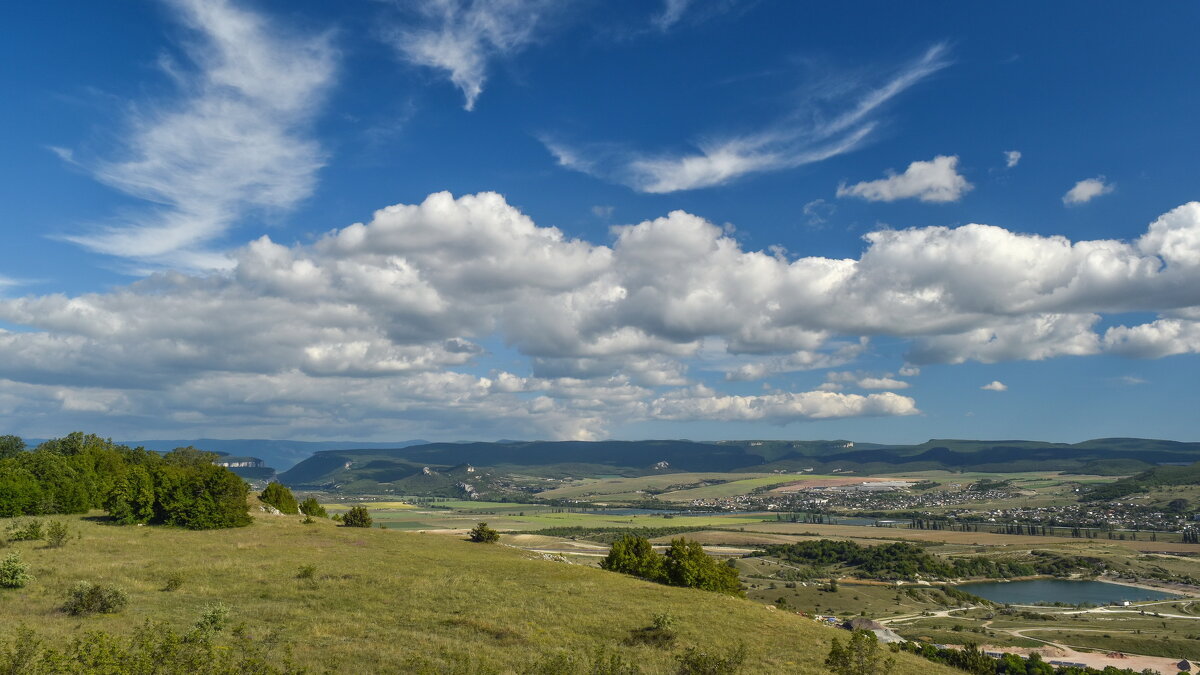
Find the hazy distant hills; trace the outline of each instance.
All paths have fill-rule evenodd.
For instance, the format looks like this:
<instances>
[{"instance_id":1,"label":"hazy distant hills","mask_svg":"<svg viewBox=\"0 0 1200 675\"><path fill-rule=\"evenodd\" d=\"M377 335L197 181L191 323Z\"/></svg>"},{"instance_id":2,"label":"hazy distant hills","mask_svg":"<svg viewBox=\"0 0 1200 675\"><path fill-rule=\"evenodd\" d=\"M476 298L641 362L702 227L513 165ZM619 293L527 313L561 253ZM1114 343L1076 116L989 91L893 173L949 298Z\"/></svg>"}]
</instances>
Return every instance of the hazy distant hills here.
<instances>
[{"instance_id":1,"label":"hazy distant hills","mask_svg":"<svg viewBox=\"0 0 1200 675\"><path fill-rule=\"evenodd\" d=\"M1200 443L1111 437L1070 444L1015 440L994 441L935 439L916 445L889 445L836 441L739 441L697 442L676 440L568 442L431 443L389 448L328 449L319 451L279 476L286 485L335 487L350 491L367 492L389 489L410 494L453 494L455 485L466 482L482 492L508 474L548 477L603 475L633 476L667 472L850 471L860 474L936 470L1008 472L1050 470L1125 476L1163 464L1188 464L1200 460Z\"/></svg>"},{"instance_id":2,"label":"hazy distant hills","mask_svg":"<svg viewBox=\"0 0 1200 675\"><path fill-rule=\"evenodd\" d=\"M342 441L315 442L283 440L245 439L176 439L172 440L141 440L120 442L131 447L142 446L149 450L164 452L180 447L192 446L202 450L224 453L229 455L259 458L268 466L282 472L320 451L351 449L393 449L428 443L423 440L410 440L384 443L372 442Z\"/></svg>"}]
</instances>

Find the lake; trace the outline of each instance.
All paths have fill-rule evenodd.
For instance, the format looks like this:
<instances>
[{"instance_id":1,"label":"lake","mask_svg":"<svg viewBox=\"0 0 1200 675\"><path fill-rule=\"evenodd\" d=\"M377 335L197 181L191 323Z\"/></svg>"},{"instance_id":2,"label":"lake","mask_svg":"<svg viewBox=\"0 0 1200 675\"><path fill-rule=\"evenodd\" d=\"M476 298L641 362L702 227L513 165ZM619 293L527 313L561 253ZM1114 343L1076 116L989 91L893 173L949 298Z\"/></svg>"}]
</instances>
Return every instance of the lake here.
<instances>
[{"instance_id":1,"label":"lake","mask_svg":"<svg viewBox=\"0 0 1200 675\"><path fill-rule=\"evenodd\" d=\"M1077 581L1054 579L1039 579L1008 582L977 582L958 585L959 589L998 603L1021 604L1055 603L1104 605L1119 604L1123 601L1135 602L1170 599L1177 596L1169 593L1098 581Z\"/></svg>"}]
</instances>

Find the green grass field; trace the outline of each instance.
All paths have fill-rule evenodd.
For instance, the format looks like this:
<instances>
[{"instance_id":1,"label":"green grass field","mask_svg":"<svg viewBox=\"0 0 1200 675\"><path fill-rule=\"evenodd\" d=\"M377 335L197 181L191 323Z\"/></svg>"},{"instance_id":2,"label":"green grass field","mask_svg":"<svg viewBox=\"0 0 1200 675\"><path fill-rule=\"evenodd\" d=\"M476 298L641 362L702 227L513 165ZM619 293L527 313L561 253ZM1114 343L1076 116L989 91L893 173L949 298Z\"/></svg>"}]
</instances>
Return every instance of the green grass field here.
<instances>
[{"instance_id":1,"label":"green grass field","mask_svg":"<svg viewBox=\"0 0 1200 675\"><path fill-rule=\"evenodd\" d=\"M706 499L732 497L747 494L761 488L795 482L805 476L792 475L771 475L737 480L726 483L664 493L658 497L664 500L675 502L685 502L697 499Z\"/></svg>"},{"instance_id":2,"label":"green grass field","mask_svg":"<svg viewBox=\"0 0 1200 675\"><path fill-rule=\"evenodd\" d=\"M362 504L368 508L376 522L392 529L422 530L457 529L469 528L482 521L497 529L512 531L534 530L553 527L658 527L693 526L699 529L710 527L736 528L761 522L768 515L760 513L711 514L682 516L646 515L624 515L604 512L586 513L548 506L494 502L462 501L437 502L439 506L450 507L437 509L419 508L391 508L382 502L362 501L330 504L326 505L330 513L343 513L355 504Z\"/></svg>"},{"instance_id":3,"label":"green grass field","mask_svg":"<svg viewBox=\"0 0 1200 675\"><path fill-rule=\"evenodd\" d=\"M503 546L473 544L456 537L370 529L341 528L326 520L303 526L296 517L258 516L252 526L231 530L195 532L157 527L118 527L96 519L65 517L75 537L62 549L49 549L39 542L14 542L3 552L19 551L36 579L21 589L0 589L0 622L7 634L23 623L52 645L94 629L124 636L146 619L162 619L181 629L192 623L207 605L220 601L232 607L232 619L247 622L254 635L277 629L292 649L297 661L315 672L525 673L557 654L588 655L599 649L625 658L646 673L673 673L679 668L675 658L686 645L724 652L743 642L749 652L745 672L821 673L831 639L844 634L791 613L770 609L756 602L690 589L671 588L588 567L544 560L536 554ZM69 587L79 580L117 584L129 592L130 605L118 614L73 618L58 610ZM654 614L668 612L678 617L679 644L673 649L623 645L631 630L649 625ZM916 675L954 672L903 654L896 673ZM162 591L169 575L179 573L184 580L178 591ZM312 579L297 579L300 566L313 565Z\"/></svg>"},{"instance_id":4,"label":"green grass field","mask_svg":"<svg viewBox=\"0 0 1200 675\"><path fill-rule=\"evenodd\" d=\"M723 488L728 484L737 483L742 484L732 492L718 490L715 494L699 493L705 496L730 496L747 493L758 487L794 481L806 477L794 474L789 475L766 473L672 473L638 477L617 477L582 479L572 484L541 492L538 497L548 499L579 499L586 498L593 501L628 501L645 499L648 491L677 495L694 489ZM672 497L671 501L682 501L700 497ZM717 481L721 484L701 487L696 484ZM678 490L667 490L677 486ZM666 499L665 494L659 497Z\"/></svg>"},{"instance_id":5,"label":"green grass field","mask_svg":"<svg viewBox=\"0 0 1200 675\"><path fill-rule=\"evenodd\" d=\"M1040 629L1023 631L1026 635L1074 647L1081 647L1172 658L1200 659L1200 639L1190 638L1184 634L1169 630L1135 632L1115 627L1085 630L1068 630Z\"/></svg>"}]
</instances>

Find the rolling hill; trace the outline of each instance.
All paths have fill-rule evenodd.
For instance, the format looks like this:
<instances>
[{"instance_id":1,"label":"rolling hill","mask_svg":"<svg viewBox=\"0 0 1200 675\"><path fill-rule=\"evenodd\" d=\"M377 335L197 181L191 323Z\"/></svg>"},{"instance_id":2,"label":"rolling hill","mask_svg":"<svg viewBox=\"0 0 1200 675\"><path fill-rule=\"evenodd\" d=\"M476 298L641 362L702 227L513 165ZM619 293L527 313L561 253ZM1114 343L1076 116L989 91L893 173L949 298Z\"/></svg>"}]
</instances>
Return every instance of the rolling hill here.
<instances>
[{"instance_id":1,"label":"rolling hill","mask_svg":"<svg viewBox=\"0 0 1200 675\"><path fill-rule=\"evenodd\" d=\"M224 605L233 624L246 622L246 635L256 642L280 641L275 653L289 649L296 664L314 673L596 673L677 673L679 656L690 646L724 656L743 643L747 651L743 672L820 674L832 640L847 634L798 615L742 599L699 590L670 587L505 546L478 544L447 536L340 527L327 520L304 526L297 518L260 514L249 527L228 530L194 531L157 527L118 527L90 517L62 517L76 537L62 549L51 549L28 541L9 546L29 562L34 579L23 588L0 589L0 666L24 626L33 632L22 646L26 650L60 646L95 630L125 639L147 620L162 621L177 631L186 629L204 612ZM58 610L69 588L81 580L117 585L128 593L129 605L118 613L75 617ZM675 616L676 643L665 647L629 643L631 635L665 612ZM931 675L958 672L908 654L898 654L896 675ZM599 669L596 663L626 663L626 669Z\"/></svg>"}]
</instances>

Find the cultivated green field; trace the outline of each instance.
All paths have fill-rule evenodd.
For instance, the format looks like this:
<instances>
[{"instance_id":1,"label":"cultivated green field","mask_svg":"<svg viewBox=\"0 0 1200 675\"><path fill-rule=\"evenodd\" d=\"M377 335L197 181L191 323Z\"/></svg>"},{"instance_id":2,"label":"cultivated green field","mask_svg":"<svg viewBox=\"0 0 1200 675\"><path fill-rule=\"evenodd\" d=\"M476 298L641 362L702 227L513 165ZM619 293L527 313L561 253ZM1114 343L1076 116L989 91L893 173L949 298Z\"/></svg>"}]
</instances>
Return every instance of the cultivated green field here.
<instances>
[{"instance_id":1,"label":"cultivated green field","mask_svg":"<svg viewBox=\"0 0 1200 675\"><path fill-rule=\"evenodd\" d=\"M703 483L724 483L760 479L769 479L766 485L795 480L800 476L765 473L670 473L638 477L615 477L578 479L570 484L540 492L537 497L547 499L578 499L587 498L593 501L625 501L646 499L649 493L675 492L692 487L698 487Z\"/></svg>"},{"instance_id":2,"label":"cultivated green field","mask_svg":"<svg viewBox=\"0 0 1200 675\"><path fill-rule=\"evenodd\" d=\"M18 551L31 565L35 579L23 589L0 589L0 622L6 635L23 623L51 645L93 629L124 636L146 619L163 619L181 630L195 621L204 608L219 601L232 607L232 619L246 622L253 636L278 631L298 662L315 672L532 673L556 656L587 657L599 650L625 659L647 673L674 673L678 667L675 657L688 645L726 653L742 642L748 650L746 672L824 673L822 662L832 638L843 634L789 612L768 609L756 602L696 590L667 587L588 567L547 560L534 553L502 546L473 544L456 537L370 529L339 528L328 520L305 526L295 517L261 515L247 528L198 532L155 527L118 527L96 518L64 517L75 537L62 549L49 549L39 542L12 542L3 553ZM117 584L129 592L129 606L119 614L70 617L58 610L69 587L80 580ZM631 630L649 625L654 614L664 612L678 616L679 645L672 649L625 645ZM954 672L903 654L897 672L903 674ZM179 573L184 581L177 591L163 591L168 576ZM297 578L300 566L312 565L312 579Z\"/></svg>"},{"instance_id":3,"label":"cultivated green field","mask_svg":"<svg viewBox=\"0 0 1200 675\"><path fill-rule=\"evenodd\" d=\"M697 499L705 499L729 497L733 497L746 494L762 488L795 482L806 477L793 474L791 475L781 475L765 476L732 481L728 483L668 492L658 496L660 499L676 502L685 502Z\"/></svg>"},{"instance_id":4,"label":"cultivated green field","mask_svg":"<svg viewBox=\"0 0 1200 675\"><path fill-rule=\"evenodd\" d=\"M472 528L477 522L486 521L490 526L504 530L533 530L555 527L658 527L693 526L699 529L707 527L741 527L762 522L770 514L758 513L712 514L682 516L656 515L624 515L604 512L588 513L542 505L468 501L446 501L437 503L441 508L403 508L381 507L379 502L364 501L326 504L330 514L346 512L352 504L362 504L368 507L376 521L388 528L414 530L458 530Z\"/></svg>"}]
</instances>

